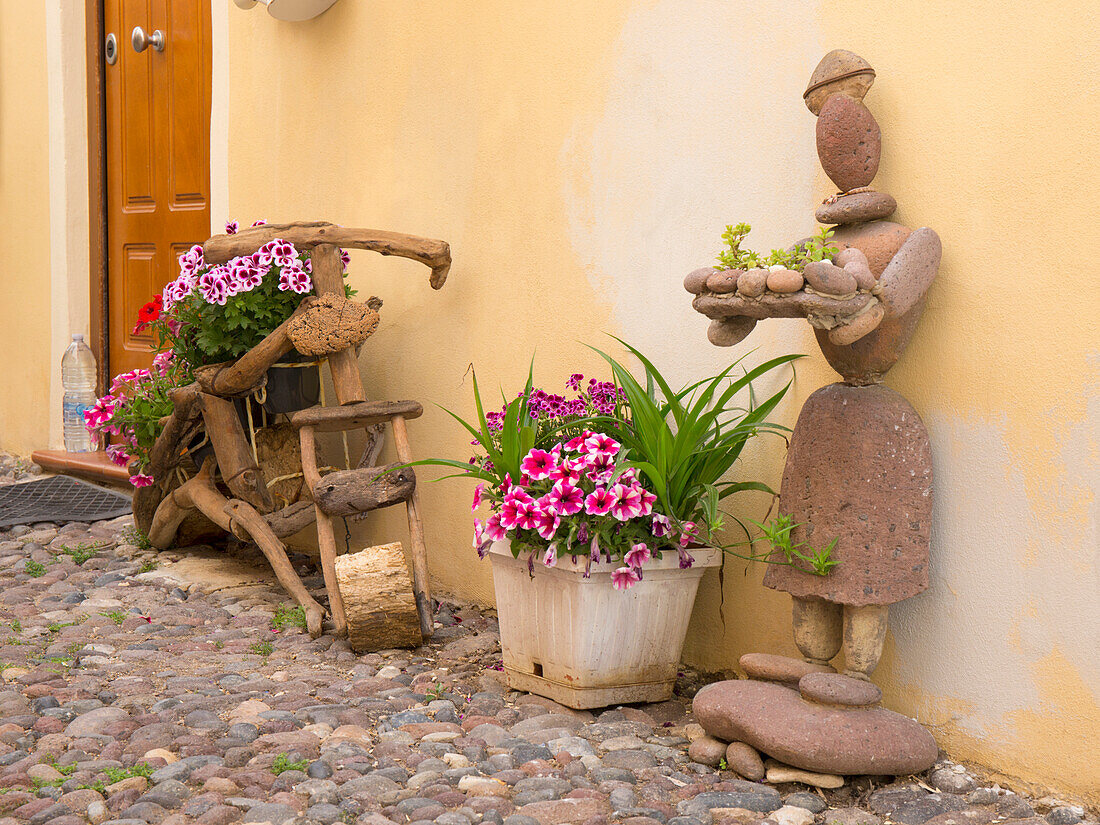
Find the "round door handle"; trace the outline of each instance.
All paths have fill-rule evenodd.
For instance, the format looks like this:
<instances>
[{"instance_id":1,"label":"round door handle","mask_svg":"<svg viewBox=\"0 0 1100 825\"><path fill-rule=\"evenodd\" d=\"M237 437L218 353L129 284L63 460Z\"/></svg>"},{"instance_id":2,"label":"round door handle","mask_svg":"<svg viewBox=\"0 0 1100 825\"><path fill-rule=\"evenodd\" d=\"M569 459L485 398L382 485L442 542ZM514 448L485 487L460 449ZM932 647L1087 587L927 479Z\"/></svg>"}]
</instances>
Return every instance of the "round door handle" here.
<instances>
[{"instance_id":1,"label":"round door handle","mask_svg":"<svg viewBox=\"0 0 1100 825\"><path fill-rule=\"evenodd\" d=\"M153 31L152 35L147 35L142 27L136 26L133 30L131 39L134 50L139 53L144 51L151 46L155 51L160 52L164 50L166 41L164 33L158 29Z\"/></svg>"}]
</instances>

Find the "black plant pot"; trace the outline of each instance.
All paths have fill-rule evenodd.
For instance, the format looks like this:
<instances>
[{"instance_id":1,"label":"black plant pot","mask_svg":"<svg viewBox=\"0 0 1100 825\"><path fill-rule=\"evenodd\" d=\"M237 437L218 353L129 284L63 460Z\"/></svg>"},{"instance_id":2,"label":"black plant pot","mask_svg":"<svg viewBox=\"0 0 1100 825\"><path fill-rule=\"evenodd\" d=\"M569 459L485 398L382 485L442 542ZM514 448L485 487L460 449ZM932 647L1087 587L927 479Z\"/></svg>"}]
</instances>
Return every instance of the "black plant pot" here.
<instances>
[{"instance_id":1,"label":"black plant pot","mask_svg":"<svg viewBox=\"0 0 1100 825\"><path fill-rule=\"evenodd\" d=\"M316 405L320 399L320 379L317 367L309 357L293 351L276 363L294 365L273 367L267 371L264 401L260 405L254 397L234 399L234 405L246 435L249 430L247 403L251 405L253 426L259 428L263 419L261 408L270 416L293 412ZM202 434L195 437L187 448L196 467L201 467L204 460L214 452L212 443Z\"/></svg>"},{"instance_id":2,"label":"black plant pot","mask_svg":"<svg viewBox=\"0 0 1100 825\"><path fill-rule=\"evenodd\" d=\"M320 398L320 383L318 370L311 358L292 351L267 372L266 396L262 406L269 415L292 412L316 405Z\"/></svg>"}]
</instances>

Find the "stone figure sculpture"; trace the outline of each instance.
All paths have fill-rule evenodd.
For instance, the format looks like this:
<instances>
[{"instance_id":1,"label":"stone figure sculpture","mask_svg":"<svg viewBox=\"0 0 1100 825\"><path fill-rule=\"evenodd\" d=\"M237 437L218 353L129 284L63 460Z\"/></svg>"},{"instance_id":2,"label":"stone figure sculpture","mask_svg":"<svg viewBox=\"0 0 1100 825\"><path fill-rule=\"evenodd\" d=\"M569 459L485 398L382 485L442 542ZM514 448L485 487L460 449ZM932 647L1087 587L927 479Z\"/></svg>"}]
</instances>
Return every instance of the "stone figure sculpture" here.
<instances>
[{"instance_id":1,"label":"stone figure sculpture","mask_svg":"<svg viewBox=\"0 0 1100 825\"><path fill-rule=\"evenodd\" d=\"M806 662L753 653L741 658L748 676L767 682L725 682L710 686L696 699L696 714L710 734L747 743L782 761L812 771L866 774L887 763L894 769L919 770L935 758L935 742L916 722L873 706L880 693L868 698L855 680L868 680L883 652L889 605L926 590L932 501L932 461L928 433L913 406L881 381L906 348L924 308L926 295L942 255L939 237L929 228L912 229L887 220L897 207L893 196L870 189L879 165L881 134L875 118L862 102L874 79L874 69L858 55L838 49L822 58L803 97L817 118L817 150L822 167L840 190L815 212L818 222L835 226L833 260L806 264L801 280L788 270L769 274L762 290L748 271L696 270L684 280L698 311L711 318L710 341L723 346L738 343L761 318L803 316L811 322L823 355L844 380L815 391L806 401L793 432L782 481L779 508L797 524L793 538L820 547L837 538L833 555L840 563L823 577L794 566L769 565L763 584L792 594L794 638ZM833 674L829 663L844 649L844 676ZM767 706L784 716L786 727L768 721ZM888 733L880 715L888 713L893 727Z\"/></svg>"}]
</instances>

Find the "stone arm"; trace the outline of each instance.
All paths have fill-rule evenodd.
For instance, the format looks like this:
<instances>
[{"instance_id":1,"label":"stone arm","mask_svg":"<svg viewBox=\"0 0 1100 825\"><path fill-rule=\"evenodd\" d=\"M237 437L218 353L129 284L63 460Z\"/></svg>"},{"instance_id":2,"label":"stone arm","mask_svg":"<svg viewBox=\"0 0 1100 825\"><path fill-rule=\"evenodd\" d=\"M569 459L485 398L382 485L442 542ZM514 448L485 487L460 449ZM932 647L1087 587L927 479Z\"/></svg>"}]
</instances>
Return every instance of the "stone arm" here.
<instances>
[{"instance_id":1,"label":"stone arm","mask_svg":"<svg viewBox=\"0 0 1100 825\"><path fill-rule=\"evenodd\" d=\"M804 317L816 328L827 330L831 341L838 345L851 344L875 330L887 315L896 317L906 312L920 301L934 278L940 257L940 240L932 229L922 228L913 232L876 281L867 268L859 253L841 252L834 260L842 266L825 263L808 265L804 277L787 270L770 273L764 270L719 270L709 267L693 271L685 278L684 287L694 295L693 308L713 321L707 333L711 343L720 346L733 346L748 336L759 319L783 317Z\"/></svg>"}]
</instances>

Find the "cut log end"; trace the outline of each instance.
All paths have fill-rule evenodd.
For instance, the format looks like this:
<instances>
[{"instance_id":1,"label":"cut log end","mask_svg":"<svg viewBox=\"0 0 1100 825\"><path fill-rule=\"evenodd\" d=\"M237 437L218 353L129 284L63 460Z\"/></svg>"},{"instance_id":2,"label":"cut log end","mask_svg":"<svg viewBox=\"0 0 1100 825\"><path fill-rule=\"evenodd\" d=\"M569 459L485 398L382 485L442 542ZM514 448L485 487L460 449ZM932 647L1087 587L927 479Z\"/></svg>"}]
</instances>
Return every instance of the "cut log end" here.
<instances>
[{"instance_id":1,"label":"cut log end","mask_svg":"<svg viewBox=\"0 0 1100 825\"><path fill-rule=\"evenodd\" d=\"M416 601L401 543L389 543L338 557L335 562L336 579L345 610L349 642L353 650L363 653L392 648L408 648L420 646L423 641Z\"/></svg>"}]
</instances>

